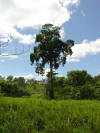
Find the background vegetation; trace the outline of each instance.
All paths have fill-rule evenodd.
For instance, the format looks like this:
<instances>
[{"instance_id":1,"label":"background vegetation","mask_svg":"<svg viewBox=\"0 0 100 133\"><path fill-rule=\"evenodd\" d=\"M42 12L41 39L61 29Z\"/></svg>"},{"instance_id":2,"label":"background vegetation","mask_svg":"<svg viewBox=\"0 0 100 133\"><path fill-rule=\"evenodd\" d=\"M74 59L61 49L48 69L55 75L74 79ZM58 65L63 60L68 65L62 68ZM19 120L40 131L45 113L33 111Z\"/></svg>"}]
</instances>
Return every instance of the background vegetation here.
<instances>
[{"instance_id":1,"label":"background vegetation","mask_svg":"<svg viewBox=\"0 0 100 133\"><path fill-rule=\"evenodd\" d=\"M64 77L55 77L54 75L53 79L54 85L55 99L100 99L100 75L93 77L84 70L82 71L76 70L78 71L69 71L67 74L66 78ZM49 83L50 81L48 76L48 78L44 80L38 81L34 79L29 80L25 80L23 77L15 78L12 76L8 76L6 79L2 77L0 77L0 95L3 96L19 97L26 96L30 96L44 98L49 98L49 94L48 93L50 84Z\"/></svg>"}]
</instances>

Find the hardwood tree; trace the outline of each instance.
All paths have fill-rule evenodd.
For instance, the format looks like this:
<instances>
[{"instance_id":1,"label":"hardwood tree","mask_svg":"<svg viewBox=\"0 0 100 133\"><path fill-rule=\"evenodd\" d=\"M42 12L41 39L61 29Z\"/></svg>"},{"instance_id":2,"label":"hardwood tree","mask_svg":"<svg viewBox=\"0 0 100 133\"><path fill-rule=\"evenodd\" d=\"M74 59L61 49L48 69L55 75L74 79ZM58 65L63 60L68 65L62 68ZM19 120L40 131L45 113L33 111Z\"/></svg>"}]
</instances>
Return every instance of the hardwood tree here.
<instances>
[{"instance_id":1,"label":"hardwood tree","mask_svg":"<svg viewBox=\"0 0 100 133\"><path fill-rule=\"evenodd\" d=\"M64 65L65 64L67 60L67 56L70 55L72 55L72 51L71 48L74 44L74 41L72 40L68 40L65 42L61 40L61 37L60 32L61 28L57 26L53 26L53 24L47 24L43 25L41 30L39 34L36 35L36 39L35 41L38 45L34 47L33 53L30 54L30 60L32 64L36 63L36 73L42 74L43 75L45 71L45 65L48 64L50 69L50 86L49 95L51 99L54 99L54 95L53 78L53 69L58 69L60 64Z\"/></svg>"}]
</instances>

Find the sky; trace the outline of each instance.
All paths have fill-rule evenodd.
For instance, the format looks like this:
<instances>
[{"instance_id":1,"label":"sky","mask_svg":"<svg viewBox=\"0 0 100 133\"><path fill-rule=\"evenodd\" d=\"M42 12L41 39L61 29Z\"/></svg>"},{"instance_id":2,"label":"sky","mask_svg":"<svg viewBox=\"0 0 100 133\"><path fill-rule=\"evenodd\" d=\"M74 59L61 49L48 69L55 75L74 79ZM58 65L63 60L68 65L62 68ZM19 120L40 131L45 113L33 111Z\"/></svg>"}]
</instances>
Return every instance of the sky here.
<instances>
[{"instance_id":1,"label":"sky","mask_svg":"<svg viewBox=\"0 0 100 133\"><path fill-rule=\"evenodd\" d=\"M61 65L57 71L59 76L64 76L66 77L68 71L73 70L85 70L90 74L93 76L99 75L100 73L100 0L20 0L22 1L16 0L0 0L0 44L6 42L10 37L10 41L6 47L0 47L0 53L4 55L8 53L25 53L20 55L2 56L0 55L0 75L7 77L8 75L12 75L15 77L23 76L25 79L29 79L33 78L40 79L45 78L45 74L42 78L41 75L37 75L35 72L35 65L32 66L30 60L30 54L33 50L34 46L36 46L35 42L35 38L36 34L38 34L41 29L42 24L51 23L56 26L60 26L61 28L61 39L64 41L71 39L75 41L75 45L72 49L73 53L72 56L67 58L67 62L63 68ZM47 73L49 69L47 66L45 69Z\"/></svg>"}]
</instances>

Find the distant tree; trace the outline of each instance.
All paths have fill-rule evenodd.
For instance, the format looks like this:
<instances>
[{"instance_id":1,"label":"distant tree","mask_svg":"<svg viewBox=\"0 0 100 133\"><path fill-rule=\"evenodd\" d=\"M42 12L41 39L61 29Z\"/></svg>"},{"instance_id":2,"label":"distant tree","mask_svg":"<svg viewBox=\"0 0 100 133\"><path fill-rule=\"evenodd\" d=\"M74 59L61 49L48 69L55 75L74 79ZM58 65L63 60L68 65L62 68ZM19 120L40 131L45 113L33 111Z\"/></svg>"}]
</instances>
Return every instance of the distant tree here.
<instances>
[{"instance_id":1,"label":"distant tree","mask_svg":"<svg viewBox=\"0 0 100 133\"><path fill-rule=\"evenodd\" d=\"M0 83L0 91L1 95L7 96L18 97L24 96L28 96L30 94L28 92L22 89L19 89L19 88L16 83L12 83L14 82L10 83L12 82L3 81L1 82Z\"/></svg>"},{"instance_id":2,"label":"distant tree","mask_svg":"<svg viewBox=\"0 0 100 133\"><path fill-rule=\"evenodd\" d=\"M93 77L92 79L91 75L88 74L87 71L83 70L82 71L78 70L74 71L69 71L67 74L68 79L70 84L75 87L76 86L81 86L86 84L93 83Z\"/></svg>"},{"instance_id":3,"label":"distant tree","mask_svg":"<svg viewBox=\"0 0 100 133\"><path fill-rule=\"evenodd\" d=\"M95 96L99 101L100 99L100 75L98 75L94 77L95 85Z\"/></svg>"},{"instance_id":4,"label":"distant tree","mask_svg":"<svg viewBox=\"0 0 100 133\"><path fill-rule=\"evenodd\" d=\"M50 72L50 88L49 95L52 100L54 98L54 94L53 79L53 69L58 69L60 64L64 65L65 64L67 59L66 59L68 55L72 55L72 51L71 48L74 44L74 41L72 40L68 40L65 42L64 43L61 39L60 32L60 27L54 26L51 24L47 24L43 25L41 30L39 34L36 35L36 39L35 42L38 43L38 46L35 46L34 49L33 53L30 54L30 60L33 65L36 61L36 73L42 74L43 75L45 70L44 68L46 64L49 64Z\"/></svg>"},{"instance_id":5,"label":"distant tree","mask_svg":"<svg viewBox=\"0 0 100 133\"><path fill-rule=\"evenodd\" d=\"M1 81L5 79L5 78L0 75L0 79Z\"/></svg>"},{"instance_id":6,"label":"distant tree","mask_svg":"<svg viewBox=\"0 0 100 133\"><path fill-rule=\"evenodd\" d=\"M17 83L19 87L25 87L25 81L24 77L17 77L19 78L15 78L14 81L15 82Z\"/></svg>"},{"instance_id":7,"label":"distant tree","mask_svg":"<svg viewBox=\"0 0 100 133\"><path fill-rule=\"evenodd\" d=\"M31 84L36 84L37 82L37 80L33 79L28 79L26 82L26 83Z\"/></svg>"},{"instance_id":8,"label":"distant tree","mask_svg":"<svg viewBox=\"0 0 100 133\"><path fill-rule=\"evenodd\" d=\"M64 86L64 82L65 78L63 77L56 77L54 82L56 87L57 86L63 87Z\"/></svg>"},{"instance_id":9,"label":"distant tree","mask_svg":"<svg viewBox=\"0 0 100 133\"><path fill-rule=\"evenodd\" d=\"M95 97L95 87L91 85L85 85L81 87L80 90L80 99L94 99Z\"/></svg>"},{"instance_id":10,"label":"distant tree","mask_svg":"<svg viewBox=\"0 0 100 133\"><path fill-rule=\"evenodd\" d=\"M100 83L100 75L98 75L94 77L95 83L98 82Z\"/></svg>"},{"instance_id":11,"label":"distant tree","mask_svg":"<svg viewBox=\"0 0 100 133\"><path fill-rule=\"evenodd\" d=\"M13 76L9 75L6 80L9 81L13 81Z\"/></svg>"},{"instance_id":12,"label":"distant tree","mask_svg":"<svg viewBox=\"0 0 100 133\"><path fill-rule=\"evenodd\" d=\"M95 94L95 98L99 100L100 100L100 88L96 88Z\"/></svg>"}]
</instances>

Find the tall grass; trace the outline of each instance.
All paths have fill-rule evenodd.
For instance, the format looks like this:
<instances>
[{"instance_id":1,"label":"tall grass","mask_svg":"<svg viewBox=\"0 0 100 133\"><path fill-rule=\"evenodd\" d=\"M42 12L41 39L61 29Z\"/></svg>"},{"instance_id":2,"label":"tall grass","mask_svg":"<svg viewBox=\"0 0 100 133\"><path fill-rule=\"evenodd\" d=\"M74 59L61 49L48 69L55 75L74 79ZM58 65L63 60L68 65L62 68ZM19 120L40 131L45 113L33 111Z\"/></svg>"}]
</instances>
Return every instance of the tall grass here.
<instances>
[{"instance_id":1,"label":"tall grass","mask_svg":"<svg viewBox=\"0 0 100 133\"><path fill-rule=\"evenodd\" d=\"M98 101L89 101L83 100L85 101L78 100L80 101L70 100L62 100L58 101L52 100L53 101L39 99L27 98L7 98L1 97L0 100L0 133L100 133L100 102Z\"/></svg>"}]
</instances>

